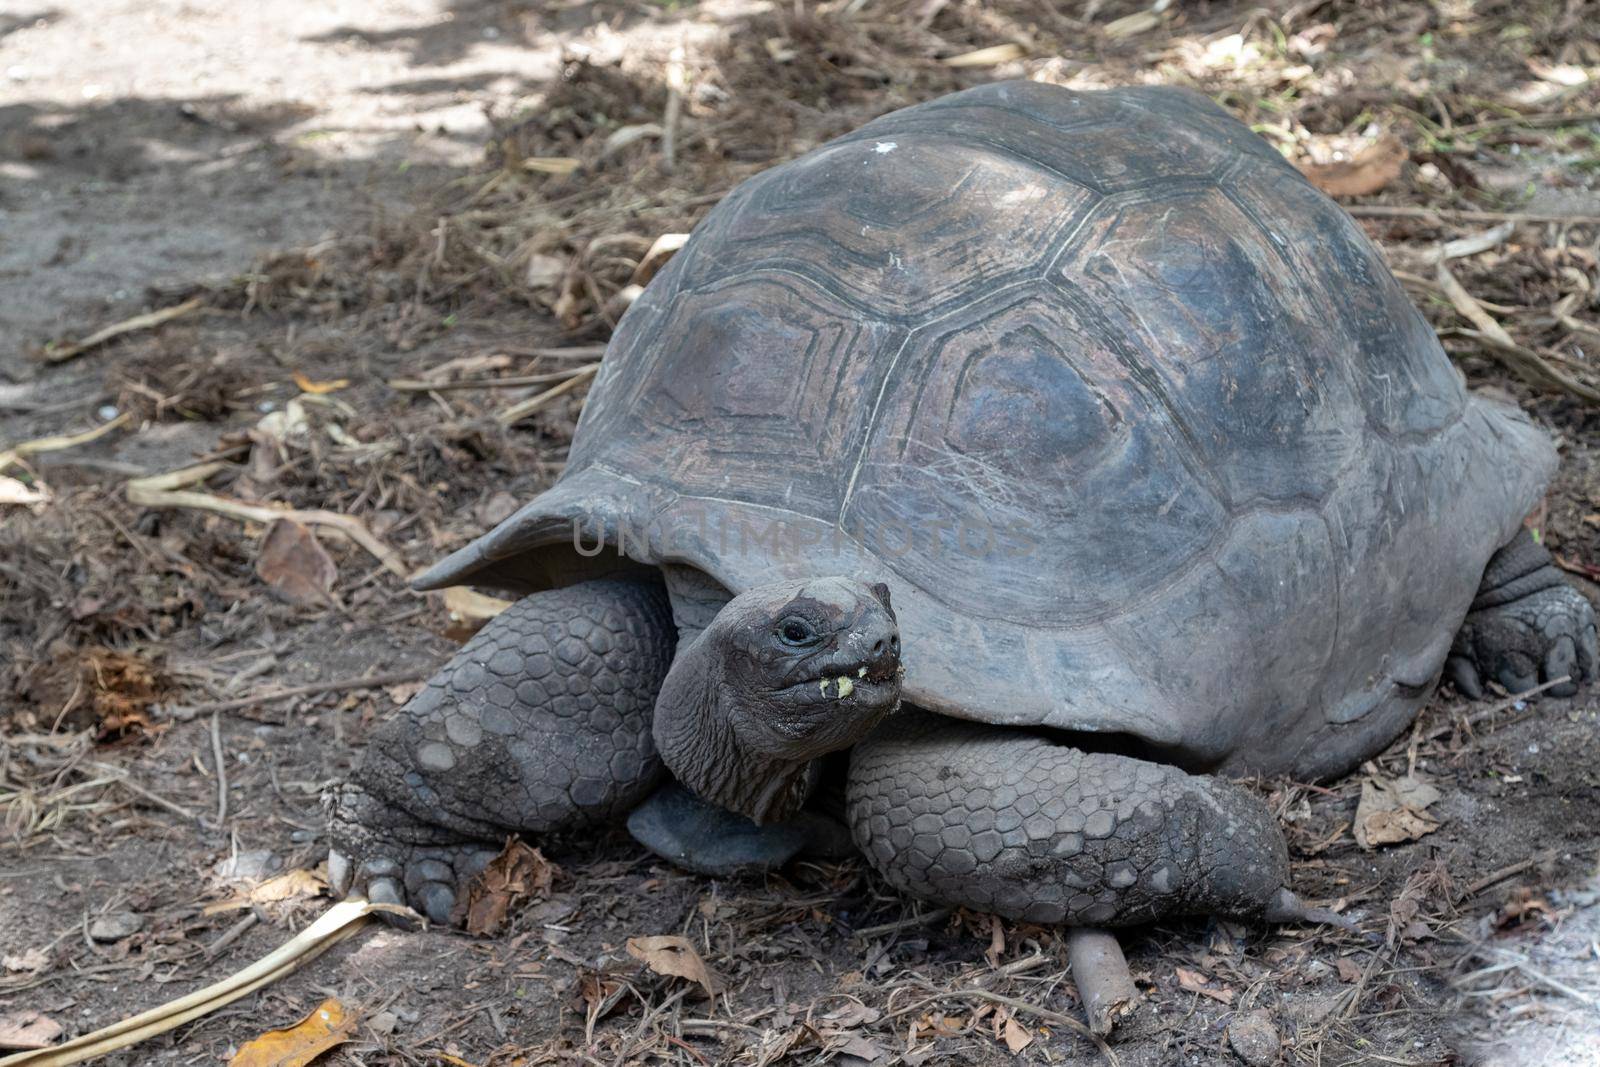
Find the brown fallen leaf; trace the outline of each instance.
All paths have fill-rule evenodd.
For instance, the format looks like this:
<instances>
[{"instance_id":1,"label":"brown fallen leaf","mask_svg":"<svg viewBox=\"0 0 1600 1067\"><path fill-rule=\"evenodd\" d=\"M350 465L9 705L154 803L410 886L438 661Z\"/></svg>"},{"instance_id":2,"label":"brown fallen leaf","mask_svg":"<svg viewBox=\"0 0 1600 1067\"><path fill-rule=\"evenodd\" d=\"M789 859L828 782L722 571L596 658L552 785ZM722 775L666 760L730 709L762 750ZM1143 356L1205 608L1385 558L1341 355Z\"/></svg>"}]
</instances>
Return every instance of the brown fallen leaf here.
<instances>
[{"instance_id":1,"label":"brown fallen leaf","mask_svg":"<svg viewBox=\"0 0 1600 1067\"><path fill-rule=\"evenodd\" d=\"M824 1048L826 1052L859 1059L869 1064L888 1063L891 1054L885 1047L859 1034L845 1033L841 1034L828 1035Z\"/></svg>"},{"instance_id":2,"label":"brown fallen leaf","mask_svg":"<svg viewBox=\"0 0 1600 1067\"><path fill-rule=\"evenodd\" d=\"M202 911L208 915L265 904L319 896L329 888L326 880L316 872L304 869L295 869L267 879L231 899L207 905Z\"/></svg>"},{"instance_id":3,"label":"brown fallen leaf","mask_svg":"<svg viewBox=\"0 0 1600 1067\"><path fill-rule=\"evenodd\" d=\"M1003 1029L1003 1040L1010 1052L1014 1054L1019 1053L1031 1044L1036 1039L1034 1033L1018 1022L1015 1017L1008 1014L1005 1019Z\"/></svg>"},{"instance_id":4,"label":"brown fallen leaf","mask_svg":"<svg viewBox=\"0 0 1600 1067\"><path fill-rule=\"evenodd\" d=\"M336 565L309 528L293 520L279 519L271 524L258 550L255 566L258 576L276 591L290 601L302 604L328 604L331 599L331 589L337 577Z\"/></svg>"},{"instance_id":5,"label":"brown fallen leaf","mask_svg":"<svg viewBox=\"0 0 1600 1067\"><path fill-rule=\"evenodd\" d=\"M229 1067L305 1067L322 1054L350 1040L359 1021L359 1016L350 1015L337 999L329 998L292 1027L269 1031L246 1043L229 1062Z\"/></svg>"},{"instance_id":6,"label":"brown fallen leaf","mask_svg":"<svg viewBox=\"0 0 1600 1067\"><path fill-rule=\"evenodd\" d=\"M1303 174L1324 193L1336 198L1363 196L1378 192L1397 179L1408 156L1408 151L1403 143L1392 134L1387 134L1362 150L1352 159L1323 164L1305 163L1297 165Z\"/></svg>"},{"instance_id":7,"label":"brown fallen leaf","mask_svg":"<svg viewBox=\"0 0 1600 1067\"><path fill-rule=\"evenodd\" d=\"M454 586L443 590L443 601L452 621L471 628L469 632L474 632L484 624L511 606L510 601L480 593L466 586Z\"/></svg>"},{"instance_id":8,"label":"brown fallen leaf","mask_svg":"<svg viewBox=\"0 0 1600 1067\"><path fill-rule=\"evenodd\" d=\"M548 897L558 868L544 857L541 852L513 837L501 852L469 885L466 893L458 900L451 921L461 922L471 934L494 934L504 924L513 907Z\"/></svg>"},{"instance_id":9,"label":"brown fallen leaf","mask_svg":"<svg viewBox=\"0 0 1600 1067\"><path fill-rule=\"evenodd\" d=\"M23 1050L33 1050L47 1048L61 1035L63 1027L52 1019L36 1011L23 1011L0 1017L0 1049Z\"/></svg>"},{"instance_id":10,"label":"brown fallen leaf","mask_svg":"<svg viewBox=\"0 0 1600 1067\"><path fill-rule=\"evenodd\" d=\"M1408 775L1398 779L1371 777L1364 779L1353 825L1354 840L1363 848L1371 849L1384 844L1400 843L1416 840L1439 829L1441 821L1426 812L1426 808L1441 797L1439 790L1423 780Z\"/></svg>"},{"instance_id":11,"label":"brown fallen leaf","mask_svg":"<svg viewBox=\"0 0 1600 1067\"><path fill-rule=\"evenodd\" d=\"M295 385L305 393L315 395L324 395L347 387L350 383L349 379L339 379L323 381L316 381L309 379L299 371L295 371L292 375Z\"/></svg>"},{"instance_id":12,"label":"brown fallen leaf","mask_svg":"<svg viewBox=\"0 0 1600 1067\"><path fill-rule=\"evenodd\" d=\"M1224 1004L1231 1004L1234 994L1231 988L1221 984L1211 985L1212 979L1200 972L1179 967L1175 968L1179 984L1183 989L1208 997Z\"/></svg>"},{"instance_id":13,"label":"brown fallen leaf","mask_svg":"<svg viewBox=\"0 0 1600 1067\"><path fill-rule=\"evenodd\" d=\"M708 997L714 998L721 988L721 982L704 961L687 938L671 935L629 938L625 950L655 973L667 976L683 977L700 985Z\"/></svg>"},{"instance_id":14,"label":"brown fallen leaf","mask_svg":"<svg viewBox=\"0 0 1600 1067\"><path fill-rule=\"evenodd\" d=\"M48 491L27 485L19 480L0 474L0 505L32 506L47 503L52 499Z\"/></svg>"},{"instance_id":15,"label":"brown fallen leaf","mask_svg":"<svg viewBox=\"0 0 1600 1067\"><path fill-rule=\"evenodd\" d=\"M36 973L44 969L50 961L50 955L43 949L34 946L19 954L7 955L0 959L0 967L9 972L20 973Z\"/></svg>"}]
</instances>

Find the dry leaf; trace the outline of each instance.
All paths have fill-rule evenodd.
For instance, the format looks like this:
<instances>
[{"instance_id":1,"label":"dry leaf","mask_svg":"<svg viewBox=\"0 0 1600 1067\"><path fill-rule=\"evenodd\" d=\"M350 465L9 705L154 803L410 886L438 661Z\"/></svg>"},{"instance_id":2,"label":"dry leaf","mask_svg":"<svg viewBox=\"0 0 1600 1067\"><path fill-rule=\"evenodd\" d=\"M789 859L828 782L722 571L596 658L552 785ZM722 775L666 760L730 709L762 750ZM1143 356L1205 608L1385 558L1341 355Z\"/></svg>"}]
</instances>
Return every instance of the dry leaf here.
<instances>
[{"instance_id":1,"label":"dry leaf","mask_svg":"<svg viewBox=\"0 0 1600 1067\"><path fill-rule=\"evenodd\" d=\"M581 161L572 157L562 157L552 156L523 159L522 164L523 168L529 171L553 175L562 176L571 174L581 165Z\"/></svg>"},{"instance_id":2,"label":"dry leaf","mask_svg":"<svg viewBox=\"0 0 1600 1067\"><path fill-rule=\"evenodd\" d=\"M302 604L328 604L331 599L331 589L337 577L336 565L309 528L293 520L281 519L273 522L262 541L257 554L255 569L260 578L289 601Z\"/></svg>"},{"instance_id":3,"label":"dry leaf","mask_svg":"<svg viewBox=\"0 0 1600 1067\"><path fill-rule=\"evenodd\" d=\"M1116 19L1105 26L1104 31L1109 37L1118 40L1140 34L1156 28L1161 24L1160 14L1152 10L1146 10Z\"/></svg>"},{"instance_id":4,"label":"dry leaf","mask_svg":"<svg viewBox=\"0 0 1600 1067\"><path fill-rule=\"evenodd\" d=\"M698 983L709 997L715 997L720 988L720 982L688 940L680 936L665 935L631 938L626 943L626 950L657 974L682 977Z\"/></svg>"},{"instance_id":5,"label":"dry leaf","mask_svg":"<svg viewBox=\"0 0 1600 1067\"><path fill-rule=\"evenodd\" d=\"M302 869L295 869L265 880L249 890L229 900L207 905L203 912L208 915L259 905L319 896L329 888L324 878L313 871Z\"/></svg>"},{"instance_id":6,"label":"dry leaf","mask_svg":"<svg viewBox=\"0 0 1600 1067\"><path fill-rule=\"evenodd\" d=\"M1183 989L1206 996L1225 1004L1231 1004L1234 995L1232 989L1219 983L1216 987L1208 984L1212 981L1207 975L1177 966L1175 969L1179 984Z\"/></svg>"},{"instance_id":7,"label":"dry leaf","mask_svg":"<svg viewBox=\"0 0 1600 1067\"><path fill-rule=\"evenodd\" d=\"M470 623L483 623L493 618L510 607L512 602L477 592L465 586L448 587L443 593L445 606L455 620Z\"/></svg>"},{"instance_id":8,"label":"dry leaf","mask_svg":"<svg viewBox=\"0 0 1600 1067\"><path fill-rule=\"evenodd\" d=\"M1353 159L1325 164L1300 163L1299 168L1310 181L1329 196L1340 198L1362 196L1378 192L1397 179L1408 156L1408 151L1402 142L1392 134L1386 134L1357 154Z\"/></svg>"},{"instance_id":9,"label":"dry leaf","mask_svg":"<svg viewBox=\"0 0 1600 1067\"><path fill-rule=\"evenodd\" d=\"M50 960L49 954L41 948L35 947L29 949L18 955L7 955L0 959L0 964L7 972L36 973L44 969L48 964Z\"/></svg>"},{"instance_id":10,"label":"dry leaf","mask_svg":"<svg viewBox=\"0 0 1600 1067\"><path fill-rule=\"evenodd\" d=\"M427 686L427 682L422 680L411 682L399 683L385 687L383 691L390 700L397 706L404 706Z\"/></svg>"},{"instance_id":11,"label":"dry leaf","mask_svg":"<svg viewBox=\"0 0 1600 1067\"><path fill-rule=\"evenodd\" d=\"M46 503L51 499L49 492L31 487L16 479L0 474L0 506L8 505L27 506Z\"/></svg>"},{"instance_id":12,"label":"dry leaf","mask_svg":"<svg viewBox=\"0 0 1600 1067\"><path fill-rule=\"evenodd\" d=\"M554 289L566 276L568 264L566 259L550 255L536 254L529 258L525 271L524 281L528 288L534 290Z\"/></svg>"},{"instance_id":13,"label":"dry leaf","mask_svg":"<svg viewBox=\"0 0 1600 1067\"><path fill-rule=\"evenodd\" d=\"M635 285L647 285L659 271L688 241L689 233L665 233L656 238L644 256L639 262L630 280Z\"/></svg>"},{"instance_id":14,"label":"dry leaf","mask_svg":"<svg viewBox=\"0 0 1600 1067\"><path fill-rule=\"evenodd\" d=\"M324 395L347 387L350 383L349 379L339 379L324 381L314 381L309 379L299 371L294 371L292 376L296 385L302 392L315 395Z\"/></svg>"},{"instance_id":15,"label":"dry leaf","mask_svg":"<svg viewBox=\"0 0 1600 1067\"><path fill-rule=\"evenodd\" d=\"M36 1011L23 1011L0 1017L0 1049L23 1050L35 1050L49 1047L62 1032L62 1027L52 1019Z\"/></svg>"},{"instance_id":16,"label":"dry leaf","mask_svg":"<svg viewBox=\"0 0 1600 1067\"><path fill-rule=\"evenodd\" d=\"M1005 1020L1003 1031L1003 1040L1010 1052L1014 1054L1019 1053L1034 1041L1035 1035L1013 1017L1008 1015Z\"/></svg>"},{"instance_id":17,"label":"dry leaf","mask_svg":"<svg viewBox=\"0 0 1600 1067\"><path fill-rule=\"evenodd\" d=\"M890 1055L889 1051L879 1044L865 1037L855 1034L830 1035L825 1045L825 1052L849 1056L874 1064L887 1061Z\"/></svg>"},{"instance_id":18,"label":"dry leaf","mask_svg":"<svg viewBox=\"0 0 1600 1067\"><path fill-rule=\"evenodd\" d=\"M1372 777L1364 780L1353 826L1354 837L1361 847L1371 849L1379 845L1412 841L1435 831L1442 823L1424 810L1443 795L1429 783L1409 775L1395 780Z\"/></svg>"},{"instance_id":19,"label":"dry leaf","mask_svg":"<svg viewBox=\"0 0 1600 1067\"><path fill-rule=\"evenodd\" d=\"M557 868L538 851L513 837L502 851L469 885L466 892L457 902L451 921L461 922L470 934L494 934L503 925L513 907L534 900L548 897Z\"/></svg>"},{"instance_id":20,"label":"dry leaf","mask_svg":"<svg viewBox=\"0 0 1600 1067\"><path fill-rule=\"evenodd\" d=\"M1014 43L1006 43L976 50L949 57L942 60L943 65L956 68L964 68L994 66L1020 59L1026 55L1026 51L1021 45Z\"/></svg>"},{"instance_id":21,"label":"dry leaf","mask_svg":"<svg viewBox=\"0 0 1600 1067\"><path fill-rule=\"evenodd\" d=\"M329 1050L350 1040L359 1020L357 1016L349 1015L338 1000L329 998L291 1028L269 1031L246 1043L229 1062L229 1067L304 1067Z\"/></svg>"}]
</instances>

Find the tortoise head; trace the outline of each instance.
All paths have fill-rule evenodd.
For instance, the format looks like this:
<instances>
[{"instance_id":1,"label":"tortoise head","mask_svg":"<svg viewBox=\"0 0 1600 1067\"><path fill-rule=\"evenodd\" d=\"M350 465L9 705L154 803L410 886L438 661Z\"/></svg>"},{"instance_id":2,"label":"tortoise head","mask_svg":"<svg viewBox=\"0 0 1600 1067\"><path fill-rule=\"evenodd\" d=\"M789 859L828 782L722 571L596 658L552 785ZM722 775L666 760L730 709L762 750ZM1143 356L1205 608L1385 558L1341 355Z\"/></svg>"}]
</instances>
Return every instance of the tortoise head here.
<instances>
[{"instance_id":1,"label":"tortoise head","mask_svg":"<svg viewBox=\"0 0 1600 1067\"><path fill-rule=\"evenodd\" d=\"M679 651L658 698L653 730L661 756L677 778L703 798L761 822L786 817L805 799L810 761L855 744L898 706L900 695L900 638L887 587L841 576L759 586L732 599L697 638Z\"/></svg>"}]
</instances>

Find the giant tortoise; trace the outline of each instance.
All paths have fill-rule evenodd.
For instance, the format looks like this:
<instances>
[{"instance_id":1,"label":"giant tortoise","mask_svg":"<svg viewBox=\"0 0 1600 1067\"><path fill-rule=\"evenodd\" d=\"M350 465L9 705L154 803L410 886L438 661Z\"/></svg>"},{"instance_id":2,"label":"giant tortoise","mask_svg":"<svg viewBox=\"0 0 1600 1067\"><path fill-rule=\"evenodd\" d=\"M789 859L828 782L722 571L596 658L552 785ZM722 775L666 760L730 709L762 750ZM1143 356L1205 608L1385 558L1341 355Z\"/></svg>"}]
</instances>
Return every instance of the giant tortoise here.
<instances>
[{"instance_id":1,"label":"giant tortoise","mask_svg":"<svg viewBox=\"0 0 1600 1067\"><path fill-rule=\"evenodd\" d=\"M1471 394L1363 231L1265 143L1201 95L1168 87L1085 91L1008 81L899 110L737 186L623 316L591 389L563 476L509 519L420 576L420 589L470 584L526 594L484 628L373 739L353 780L329 794L333 881L446 920L459 890L510 832L543 836L630 814L636 837L690 869L724 871L779 863L802 848L831 848L829 806L882 877L914 896L1028 920L1098 928L1195 911L1283 921L1317 916L1289 890L1285 844L1263 802L1227 777L1276 773L1316 780L1346 772L1403 732L1443 675L1471 696L1489 679L1517 692L1566 675L1569 692L1597 669L1594 614L1523 525L1557 464L1552 443L1516 408Z\"/></svg>"}]
</instances>

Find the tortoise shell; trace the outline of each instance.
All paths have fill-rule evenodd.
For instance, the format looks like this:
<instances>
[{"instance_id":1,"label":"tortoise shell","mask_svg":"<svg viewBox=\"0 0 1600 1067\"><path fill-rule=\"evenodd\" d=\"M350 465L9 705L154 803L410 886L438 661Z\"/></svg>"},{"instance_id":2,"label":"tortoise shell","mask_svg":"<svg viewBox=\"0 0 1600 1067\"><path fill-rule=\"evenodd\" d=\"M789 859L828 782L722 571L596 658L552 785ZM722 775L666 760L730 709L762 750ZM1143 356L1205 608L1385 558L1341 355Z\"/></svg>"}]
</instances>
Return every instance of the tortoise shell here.
<instances>
[{"instance_id":1,"label":"tortoise shell","mask_svg":"<svg viewBox=\"0 0 1600 1067\"><path fill-rule=\"evenodd\" d=\"M1431 689L1488 558L1537 502L1554 467L1553 447L1519 412L1468 395L1438 342L1360 228L1264 142L1201 95L1166 87L1080 92L1029 82L994 83L899 111L741 184L720 203L621 320L590 393L563 478L516 514L418 579L424 589L464 582L526 590L570 583L625 564L689 563L735 591L776 579L841 573L889 583L906 640L906 701L946 714L996 723L1128 735L1188 766L1336 774L1391 740Z\"/></svg>"}]
</instances>

